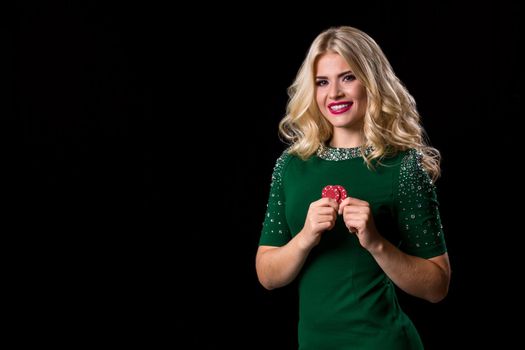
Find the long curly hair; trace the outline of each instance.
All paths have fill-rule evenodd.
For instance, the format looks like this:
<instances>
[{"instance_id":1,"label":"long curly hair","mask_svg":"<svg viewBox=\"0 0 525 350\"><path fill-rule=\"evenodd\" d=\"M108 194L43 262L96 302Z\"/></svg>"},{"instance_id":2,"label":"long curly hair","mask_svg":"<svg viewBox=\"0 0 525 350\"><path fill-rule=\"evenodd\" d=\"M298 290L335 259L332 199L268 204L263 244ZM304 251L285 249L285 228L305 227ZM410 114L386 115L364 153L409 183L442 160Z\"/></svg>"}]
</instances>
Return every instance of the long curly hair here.
<instances>
[{"instance_id":1,"label":"long curly hair","mask_svg":"<svg viewBox=\"0 0 525 350\"><path fill-rule=\"evenodd\" d=\"M363 135L365 141L362 147L364 159L369 167L373 169L372 160L380 160L385 156L412 148L420 152L422 164L434 181L440 176L440 152L429 145L427 136L421 124L415 101L406 88L394 73L393 69L378 44L367 34L353 27L343 26L328 29L318 35L312 43L293 83L288 89L289 98L285 117L279 122L279 132L283 139L290 144L289 152L305 159L310 157L332 137L333 128L320 112L315 99L315 68L318 58L328 52L337 53L346 60L355 76L365 86L367 95L367 107L364 119ZM371 152L364 151L371 148Z\"/></svg>"}]
</instances>

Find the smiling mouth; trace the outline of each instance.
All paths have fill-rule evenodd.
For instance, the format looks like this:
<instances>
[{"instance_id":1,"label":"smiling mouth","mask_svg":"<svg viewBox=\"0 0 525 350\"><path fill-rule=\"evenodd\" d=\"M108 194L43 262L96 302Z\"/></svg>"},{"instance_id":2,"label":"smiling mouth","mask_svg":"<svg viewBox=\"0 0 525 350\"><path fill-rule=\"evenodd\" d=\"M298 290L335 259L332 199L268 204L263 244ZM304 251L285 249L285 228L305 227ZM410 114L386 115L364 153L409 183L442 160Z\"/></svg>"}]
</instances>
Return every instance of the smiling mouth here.
<instances>
[{"instance_id":1,"label":"smiling mouth","mask_svg":"<svg viewBox=\"0 0 525 350\"><path fill-rule=\"evenodd\" d=\"M347 112L352 107L353 103L354 102L345 102L341 103L333 103L328 106L328 110L333 114L339 114Z\"/></svg>"}]
</instances>

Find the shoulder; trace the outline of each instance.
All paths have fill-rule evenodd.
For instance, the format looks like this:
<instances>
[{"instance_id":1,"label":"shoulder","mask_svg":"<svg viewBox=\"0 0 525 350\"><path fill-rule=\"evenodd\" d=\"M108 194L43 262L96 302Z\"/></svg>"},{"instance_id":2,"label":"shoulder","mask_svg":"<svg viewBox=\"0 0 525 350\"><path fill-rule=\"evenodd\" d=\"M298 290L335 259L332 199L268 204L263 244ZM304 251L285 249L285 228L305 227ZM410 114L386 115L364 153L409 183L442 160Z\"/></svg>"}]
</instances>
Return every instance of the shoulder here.
<instances>
[{"instance_id":1,"label":"shoulder","mask_svg":"<svg viewBox=\"0 0 525 350\"><path fill-rule=\"evenodd\" d=\"M288 162L294 157L297 157L290 153L290 149L288 148L286 149L285 149L277 159L276 164L284 164Z\"/></svg>"},{"instance_id":2,"label":"shoulder","mask_svg":"<svg viewBox=\"0 0 525 350\"><path fill-rule=\"evenodd\" d=\"M409 149L401 152L400 167L399 177L401 182L406 182L417 183L421 186L432 188L434 187L433 183L429 174L423 165L423 154L421 151L414 149Z\"/></svg>"},{"instance_id":3,"label":"shoulder","mask_svg":"<svg viewBox=\"0 0 525 350\"><path fill-rule=\"evenodd\" d=\"M412 148L401 152L401 172L405 171L413 173L427 173L423 165L423 153L420 151Z\"/></svg>"},{"instance_id":4,"label":"shoulder","mask_svg":"<svg viewBox=\"0 0 525 350\"><path fill-rule=\"evenodd\" d=\"M283 170L292 159L296 157L295 155L294 155L289 152L289 148L286 148L277 159L274 166L274 172Z\"/></svg>"},{"instance_id":5,"label":"shoulder","mask_svg":"<svg viewBox=\"0 0 525 350\"><path fill-rule=\"evenodd\" d=\"M380 163L385 165L392 166L398 166L402 167L411 166L422 165L422 160L423 154L419 151L415 149L411 148L410 149L394 151L385 155L380 159ZM400 170L405 170L404 168Z\"/></svg>"},{"instance_id":6,"label":"shoulder","mask_svg":"<svg viewBox=\"0 0 525 350\"><path fill-rule=\"evenodd\" d=\"M286 148L277 159L273 168L272 181L275 182L275 181L280 182L285 172L288 165L292 159L296 158L296 156L290 153L288 148Z\"/></svg>"},{"instance_id":7,"label":"shoulder","mask_svg":"<svg viewBox=\"0 0 525 350\"><path fill-rule=\"evenodd\" d=\"M404 150L399 150L391 151L387 152L379 158L372 160L375 162L374 165L379 165L389 167L393 167L394 169L398 169L403 166L414 163L421 162L421 154L415 149L408 149Z\"/></svg>"}]
</instances>

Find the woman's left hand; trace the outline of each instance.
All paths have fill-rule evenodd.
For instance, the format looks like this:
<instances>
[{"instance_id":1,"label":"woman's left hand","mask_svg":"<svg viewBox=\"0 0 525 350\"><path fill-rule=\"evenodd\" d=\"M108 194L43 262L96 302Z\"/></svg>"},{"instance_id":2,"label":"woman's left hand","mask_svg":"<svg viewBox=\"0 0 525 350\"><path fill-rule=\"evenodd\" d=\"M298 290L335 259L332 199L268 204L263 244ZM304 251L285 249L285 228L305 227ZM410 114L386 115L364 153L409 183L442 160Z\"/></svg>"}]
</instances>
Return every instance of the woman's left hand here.
<instances>
[{"instance_id":1,"label":"woman's left hand","mask_svg":"<svg viewBox=\"0 0 525 350\"><path fill-rule=\"evenodd\" d=\"M376 229L371 210L368 202L356 198L348 197L340 203L339 210L339 214L342 215L346 226L350 232L356 234L362 247L370 251L376 244L380 243L382 238Z\"/></svg>"}]
</instances>

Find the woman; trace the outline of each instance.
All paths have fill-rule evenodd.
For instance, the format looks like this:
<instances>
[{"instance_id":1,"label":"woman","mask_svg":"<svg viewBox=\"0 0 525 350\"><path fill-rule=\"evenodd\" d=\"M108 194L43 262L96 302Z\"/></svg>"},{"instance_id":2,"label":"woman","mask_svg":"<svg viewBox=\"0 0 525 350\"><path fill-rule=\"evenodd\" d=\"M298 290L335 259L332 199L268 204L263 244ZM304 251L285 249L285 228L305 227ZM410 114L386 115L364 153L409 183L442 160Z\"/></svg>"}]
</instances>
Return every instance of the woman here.
<instances>
[{"instance_id":1,"label":"woman","mask_svg":"<svg viewBox=\"0 0 525 350\"><path fill-rule=\"evenodd\" d=\"M393 284L409 294L436 303L447 295L451 272L439 214L434 184L440 172L440 156L437 150L427 145L414 100L396 76L379 46L366 33L351 27L339 27L326 30L314 40L289 92L290 97L286 114L279 126L280 133L292 144L277 160L272 177L269 201L256 258L256 268L259 280L266 289L283 287L298 278L300 310L298 333L300 349L423 349L422 342L412 322L400 309Z\"/></svg>"}]
</instances>

